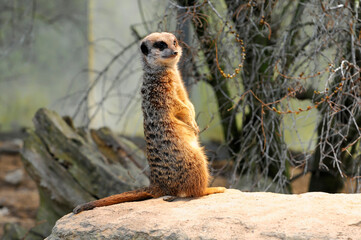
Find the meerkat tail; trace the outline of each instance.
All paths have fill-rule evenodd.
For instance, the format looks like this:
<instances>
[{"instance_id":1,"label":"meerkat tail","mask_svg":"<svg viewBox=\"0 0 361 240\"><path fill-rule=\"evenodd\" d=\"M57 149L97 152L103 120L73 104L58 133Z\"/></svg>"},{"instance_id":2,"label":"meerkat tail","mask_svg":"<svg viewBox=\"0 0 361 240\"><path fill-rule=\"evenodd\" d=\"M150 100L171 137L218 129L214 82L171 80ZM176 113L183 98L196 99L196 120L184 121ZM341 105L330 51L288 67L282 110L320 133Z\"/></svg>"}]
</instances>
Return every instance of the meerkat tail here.
<instances>
[{"instance_id":1,"label":"meerkat tail","mask_svg":"<svg viewBox=\"0 0 361 240\"><path fill-rule=\"evenodd\" d=\"M111 205L125 202L129 202L143 200L149 199L154 197L149 188L143 188L137 190L126 192L120 194L114 195L97 200L82 204L74 208L73 213L75 214L79 213L83 211L90 210L96 207L108 206Z\"/></svg>"},{"instance_id":2,"label":"meerkat tail","mask_svg":"<svg viewBox=\"0 0 361 240\"><path fill-rule=\"evenodd\" d=\"M209 187L207 188L206 189L204 193L204 195L208 195L218 193L222 193L227 189L223 187Z\"/></svg>"}]
</instances>

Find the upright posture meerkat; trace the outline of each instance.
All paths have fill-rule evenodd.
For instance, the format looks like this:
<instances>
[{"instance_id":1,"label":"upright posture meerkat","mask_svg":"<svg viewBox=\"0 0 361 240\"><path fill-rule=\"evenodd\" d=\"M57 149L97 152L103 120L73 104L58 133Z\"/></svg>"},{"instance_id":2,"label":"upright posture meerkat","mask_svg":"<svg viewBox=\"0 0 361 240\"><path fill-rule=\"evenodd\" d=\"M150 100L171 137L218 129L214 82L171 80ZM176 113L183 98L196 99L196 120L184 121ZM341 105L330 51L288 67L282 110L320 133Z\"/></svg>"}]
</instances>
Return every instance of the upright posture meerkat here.
<instances>
[{"instance_id":1,"label":"upright posture meerkat","mask_svg":"<svg viewBox=\"0 0 361 240\"><path fill-rule=\"evenodd\" d=\"M142 109L144 117L144 133L146 141L146 153L150 169L150 186L137 190L123 193L97 200L77 206L72 212L77 213L97 207L110 205L118 203L155 198L163 196L184 197L198 197L211 194L224 192L225 188L221 187L208 187L209 174L206 156L203 149L199 144L198 139L199 130L195 118L194 108L189 99L177 67L182 51L175 36L170 33L163 32L150 34L142 40L140 48L142 53L144 76L141 90L142 98Z\"/></svg>"}]
</instances>

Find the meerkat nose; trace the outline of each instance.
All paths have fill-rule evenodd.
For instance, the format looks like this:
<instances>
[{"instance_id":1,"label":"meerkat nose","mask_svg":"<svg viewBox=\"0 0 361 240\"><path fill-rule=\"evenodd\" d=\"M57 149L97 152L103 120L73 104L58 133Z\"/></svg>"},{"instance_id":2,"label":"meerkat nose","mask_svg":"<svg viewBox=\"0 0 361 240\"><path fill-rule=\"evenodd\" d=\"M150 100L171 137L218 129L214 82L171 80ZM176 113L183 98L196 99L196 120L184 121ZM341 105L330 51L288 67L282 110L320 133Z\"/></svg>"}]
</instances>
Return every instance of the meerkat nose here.
<instances>
[{"instance_id":1,"label":"meerkat nose","mask_svg":"<svg viewBox=\"0 0 361 240\"><path fill-rule=\"evenodd\" d=\"M177 55L179 53L175 51L174 50L173 55Z\"/></svg>"}]
</instances>

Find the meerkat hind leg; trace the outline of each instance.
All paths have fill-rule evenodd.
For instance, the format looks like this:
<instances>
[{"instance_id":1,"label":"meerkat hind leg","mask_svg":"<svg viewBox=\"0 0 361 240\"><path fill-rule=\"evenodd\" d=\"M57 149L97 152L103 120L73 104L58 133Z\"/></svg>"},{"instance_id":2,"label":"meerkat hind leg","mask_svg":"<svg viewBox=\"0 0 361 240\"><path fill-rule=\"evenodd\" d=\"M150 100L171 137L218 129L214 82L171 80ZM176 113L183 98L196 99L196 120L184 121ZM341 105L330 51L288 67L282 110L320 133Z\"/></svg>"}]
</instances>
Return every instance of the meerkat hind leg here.
<instances>
[{"instance_id":1,"label":"meerkat hind leg","mask_svg":"<svg viewBox=\"0 0 361 240\"><path fill-rule=\"evenodd\" d=\"M205 191L203 196L209 195L211 194L222 193L227 189L223 187L207 187ZM171 202L177 199L183 198L187 198L186 197L174 196L165 196L163 199L164 201Z\"/></svg>"},{"instance_id":2,"label":"meerkat hind leg","mask_svg":"<svg viewBox=\"0 0 361 240\"><path fill-rule=\"evenodd\" d=\"M181 197L175 196L165 196L163 199L164 201L171 202Z\"/></svg>"},{"instance_id":3,"label":"meerkat hind leg","mask_svg":"<svg viewBox=\"0 0 361 240\"><path fill-rule=\"evenodd\" d=\"M206 189L204 195L207 195L219 193L222 193L227 189L223 187L209 187L207 188Z\"/></svg>"}]
</instances>

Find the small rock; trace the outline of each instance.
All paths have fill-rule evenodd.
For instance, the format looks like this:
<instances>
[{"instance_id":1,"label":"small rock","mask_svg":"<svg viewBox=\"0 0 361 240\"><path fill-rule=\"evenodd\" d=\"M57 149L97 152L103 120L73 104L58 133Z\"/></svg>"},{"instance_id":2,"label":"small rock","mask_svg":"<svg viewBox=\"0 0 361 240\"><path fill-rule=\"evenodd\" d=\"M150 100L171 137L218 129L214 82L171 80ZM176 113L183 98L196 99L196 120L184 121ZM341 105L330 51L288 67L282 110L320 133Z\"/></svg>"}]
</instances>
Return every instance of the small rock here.
<instances>
[{"instance_id":1,"label":"small rock","mask_svg":"<svg viewBox=\"0 0 361 240\"><path fill-rule=\"evenodd\" d=\"M3 142L2 145L2 147L6 148L15 149L21 149L23 146L23 140L21 139L14 139L12 140Z\"/></svg>"},{"instance_id":2,"label":"small rock","mask_svg":"<svg viewBox=\"0 0 361 240\"><path fill-rule=\"evenodd\" d=\"M24 175L24 174L22 169L18 169L16 170L6 174L5 178L5 182L15 185L19 184L23 179Z\"/></svg>"},{"instance_id":3,"label":"small rock","mask_svg":"<svg viewBox=\"0 0 361 240\"><path fill-rule=\"evenodd\" d=\"M0 210L0 217L6 216L10 214L10 212L8 208L6 207L1 207Z\"/></svg>"}]
</instances>

